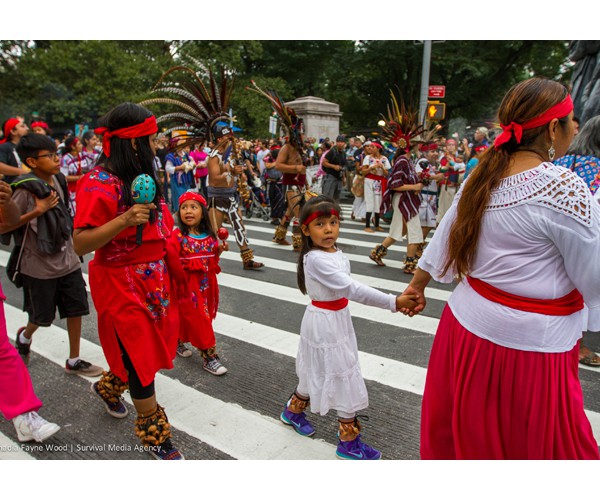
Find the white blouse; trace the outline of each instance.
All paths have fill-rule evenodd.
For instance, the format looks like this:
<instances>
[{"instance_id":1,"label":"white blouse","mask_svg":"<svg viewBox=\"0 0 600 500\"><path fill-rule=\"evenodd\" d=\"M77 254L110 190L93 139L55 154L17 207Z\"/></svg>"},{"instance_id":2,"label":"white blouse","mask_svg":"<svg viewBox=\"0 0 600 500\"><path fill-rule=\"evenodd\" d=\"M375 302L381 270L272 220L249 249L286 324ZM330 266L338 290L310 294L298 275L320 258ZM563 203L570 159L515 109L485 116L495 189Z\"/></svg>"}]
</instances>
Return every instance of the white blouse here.
<instances>
[{"instance_id":1,"label":"white blouse","mask_svg":"<svg viewBox=\"0 0 600 500\"><path fill-rule=\"evenodd\" d=\"M366 305L378 307L396 312L396 296L392 294L387 294L356 281L350 276L350 263L347 257L340 250L331 253L318 250L311 250L304 257L305 281L307 292L311 300L322 301L331 301L343 298Z\"/></svg>"},{"instance_id":2,"label":"white blouse","mask_svg":"<svg viewBox=\"0 0 600 500\"><path fill-rule=\"evenodd\" d=\"M470 275L509 293L535 299L553 299L563 297L575 288L580 291L589 310L588 328L593 331L600 331L600 205L593 199L589 189L581 178L567 169L543 162L538 167L504 179L493 192L482 222L478 245ZM582 333L583 311L566 316L550 316L516 310L487 300L476 293L464 279L450 297L448 304L460 324L474 334L503 346L527 351L564 352L572 349ZM448 283L453 281L455 273L452 269L442 275L446 255L450 229L456 218L457 204L462 194L463 185L419 262L419 267L430 273L435 280Z\"/></svg>"}]
</instances>

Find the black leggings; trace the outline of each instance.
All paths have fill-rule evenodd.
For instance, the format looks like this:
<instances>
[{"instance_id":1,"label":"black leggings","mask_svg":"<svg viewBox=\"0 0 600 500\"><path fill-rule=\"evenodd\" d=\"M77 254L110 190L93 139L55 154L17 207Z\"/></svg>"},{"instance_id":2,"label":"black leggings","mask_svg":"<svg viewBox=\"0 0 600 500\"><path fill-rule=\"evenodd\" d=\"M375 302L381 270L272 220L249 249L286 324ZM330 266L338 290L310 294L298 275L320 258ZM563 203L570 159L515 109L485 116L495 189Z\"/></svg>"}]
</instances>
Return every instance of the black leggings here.
<instances>
[{"instance_id":1,"label":"black leggings","mask_svg":"<svg viewBox=\"0 0 600 500\"><path fill-rule=\"evenodd\" d=\"M120 340L117 335L117 337L122 354L123 363L128 373L129 379L129 389L132 399L142 400L152 397L155 393L155 388L154 381L147 386L143 386L135 369L132 362Z\"/></svg>"},{"instance_id":2,"label":"black leggings","mask_svg":"<svg viewBox=\"0 0 600 500\"><path fill-rule=\"evenodd\" d=\"M366 228L370 228L371 218L372 213L371 212L367 212L366 215ZM374 213L375 223L375 227L379 227L380 216L381 215L377 212Z\"/></svg>"}]
</instances>

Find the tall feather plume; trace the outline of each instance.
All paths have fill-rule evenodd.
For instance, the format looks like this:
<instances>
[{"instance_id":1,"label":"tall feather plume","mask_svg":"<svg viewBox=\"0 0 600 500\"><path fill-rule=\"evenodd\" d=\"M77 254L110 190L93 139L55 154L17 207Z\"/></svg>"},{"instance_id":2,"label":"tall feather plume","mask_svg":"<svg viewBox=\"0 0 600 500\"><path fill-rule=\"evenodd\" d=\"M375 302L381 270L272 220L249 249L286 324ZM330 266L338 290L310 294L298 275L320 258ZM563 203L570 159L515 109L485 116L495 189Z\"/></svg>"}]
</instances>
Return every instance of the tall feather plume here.
<instances>
[{"instance_id":1,"label":"tall feather plume","mask_svg":"<svg viewBox=\"0 0 600 500\"><path fill-rule=\"evenodd\" d=\"M208 141L215 141L215 127L218 122L231 120L226 112L233 88L235 76L224 69L219 70L220 81L218 83L213 72L207 69L204 64L190 56L182 57L182 63L170 68L164 72L150 92L161 96L143 100L142 105L165 105L179 109L173 109L157 117L157 123L166 123L169 128L165 133L180 131L186 132L174 148L179 149L197 144L203 144ZM189 61L192 65L185 65Z\"/></svg>"},{"instance_id":2,"label":"tall feather plume","mask_svg":"<svg viewBox=\"0 0 600 500\"><path fill-rule=\"evenodd\" d=\"M411 138L415 143L415 138L425 131L425 127L419 123L419 118L418 111L412 108L406 106L402 97L398 99L393 90L390 90L390 102L387 107L387 117L383 116L385 124L382 128L380 136L387 141L397 144L400 149L410 149Z\"/></svg>"},{"instance_id":3,"label":"tall feather plume","mask_svg":"<svg viewBox=\"0 0 600 500\"><path fill-rule=\"evenodd\" d=\"M251 80L252 87L246 85L246 89L257 93L267 99L276 113L280 124L287 132L289 142L298 149L302 149L303 121L296 114L294 110L286 106L275 90L269 89L265 91L259 87L254 80Z\"/></svg>"}]
</instances>

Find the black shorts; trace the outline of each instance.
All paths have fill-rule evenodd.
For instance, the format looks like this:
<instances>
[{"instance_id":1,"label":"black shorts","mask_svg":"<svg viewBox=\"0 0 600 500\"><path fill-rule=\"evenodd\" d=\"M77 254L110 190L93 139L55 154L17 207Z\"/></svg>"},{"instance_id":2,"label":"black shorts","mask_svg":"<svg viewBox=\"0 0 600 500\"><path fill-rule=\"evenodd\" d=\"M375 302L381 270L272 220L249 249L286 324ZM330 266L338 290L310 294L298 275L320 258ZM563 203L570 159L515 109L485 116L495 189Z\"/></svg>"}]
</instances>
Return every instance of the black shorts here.
<instances>
[{"instance_id":1,"label":"black shorts","mask_svg":"<svg viewBox=\"0 0 600 500\"><path fill-rule=\"evenodd\" d=\"M30 323L39 326L49 326L54 322L57 306L61 319L84 316L89 314L89 307L86 289L81 268L69 274L59 278L41 279L23 275L23 283L24 301L23 310L28 313Z\"/></svg>"}]
</instances>

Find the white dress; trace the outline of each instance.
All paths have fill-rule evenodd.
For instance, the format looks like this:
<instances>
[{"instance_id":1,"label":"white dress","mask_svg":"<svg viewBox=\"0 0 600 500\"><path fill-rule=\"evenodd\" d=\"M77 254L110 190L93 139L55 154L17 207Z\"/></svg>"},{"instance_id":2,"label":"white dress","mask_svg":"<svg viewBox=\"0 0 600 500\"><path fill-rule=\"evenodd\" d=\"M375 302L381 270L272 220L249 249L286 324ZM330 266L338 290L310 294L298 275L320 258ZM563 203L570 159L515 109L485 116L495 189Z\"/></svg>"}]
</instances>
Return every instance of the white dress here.
<instances>
[{"instance_id":1,"label":"white dress","mask_svg":"<svg viewBox=\"0 0 600 500\"><path fill-rule=\"evenodd\" d=\"M550 163L543 163L538 167L503 179L493 192L483 218L477 249L470 275L511 294L536 299L555 299L565 296L576 287L582 295L587 306L589 330L600 331L600 205L593 201L591 192L583 180L575 173ZM448 305L461 325L473 334L502 346L526 351L549 352L569 352L580 338L585 314L583 310L567 316L550 316L518 310L485 299L471 288L464 279L456 288L448 301ZM443 273L451 227L456 218L457 205L470 176L463 185L419 262L419 267L430 273L436 281L448 283L454 280L454 270Z\"/></svg>"},{"instance_id":2,"label":"white dress","mask_svg":"<svg viewBox=\"0 0 600 500\"><path fill-rule=\"evenodd\" d=\"M309 304L303 317L296 366L297 374L299 379L298 390L301 394L310 395L311 412L325 415L331 409L351 414L368 407L368 395L359 364L357 343L350 313L349 307L336 311L319 308ZM305 283L308 295L314 301L331 301L343 298L396 312L396 297L391 294L386 294L353 280L350 275L350 263L341 251L330 253L319 250L311 250L304 258Z\"/></svg>"}]
</instances>

